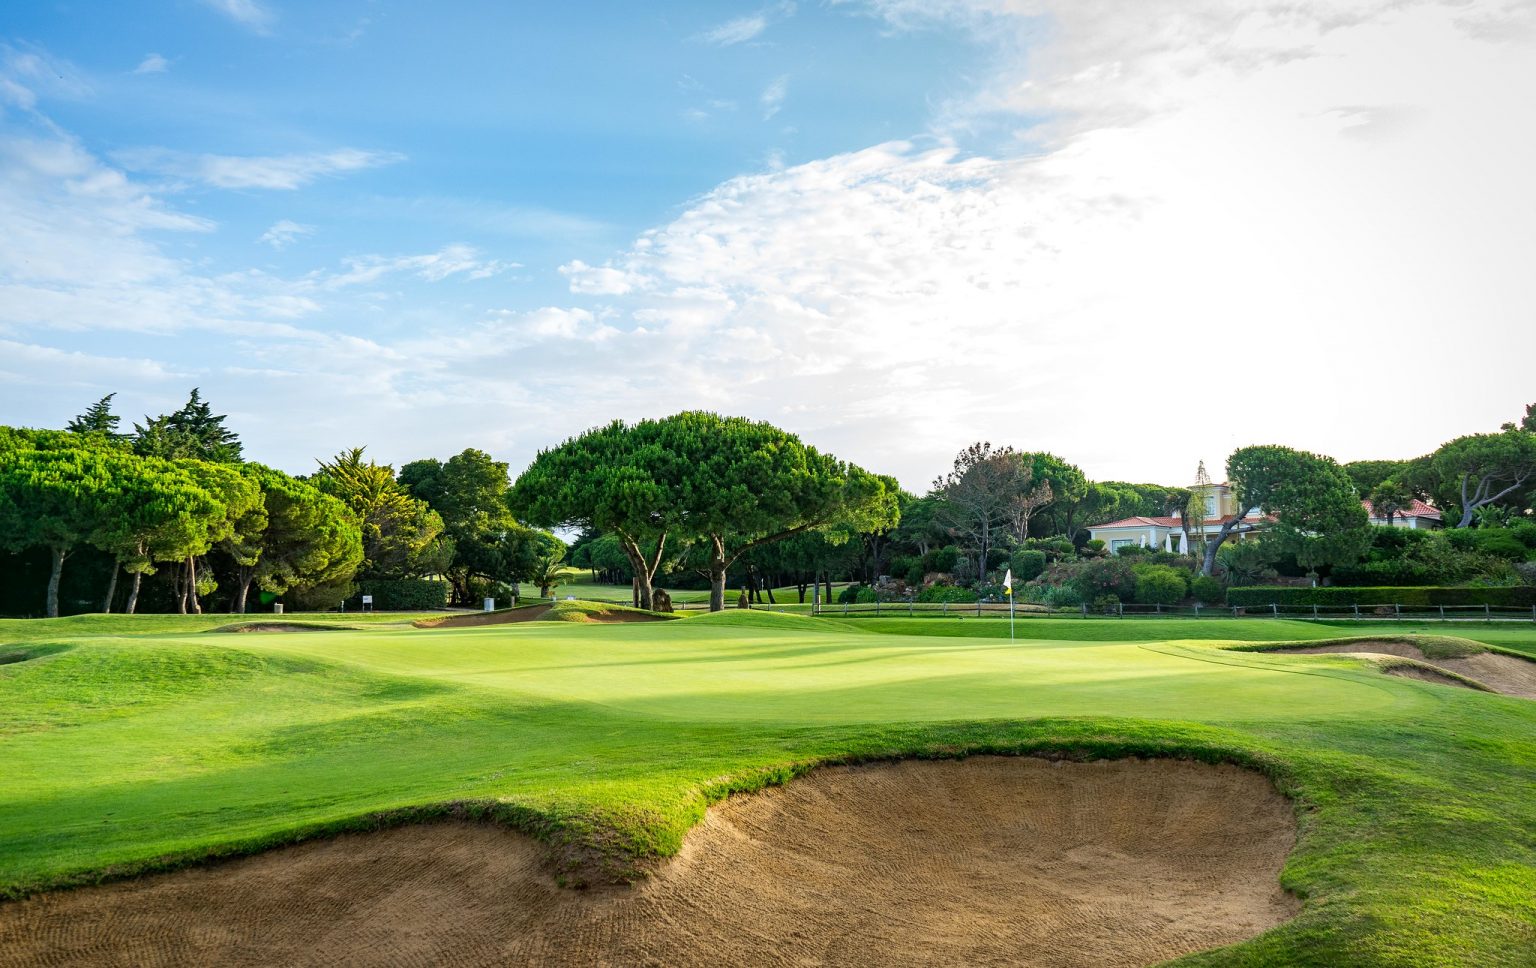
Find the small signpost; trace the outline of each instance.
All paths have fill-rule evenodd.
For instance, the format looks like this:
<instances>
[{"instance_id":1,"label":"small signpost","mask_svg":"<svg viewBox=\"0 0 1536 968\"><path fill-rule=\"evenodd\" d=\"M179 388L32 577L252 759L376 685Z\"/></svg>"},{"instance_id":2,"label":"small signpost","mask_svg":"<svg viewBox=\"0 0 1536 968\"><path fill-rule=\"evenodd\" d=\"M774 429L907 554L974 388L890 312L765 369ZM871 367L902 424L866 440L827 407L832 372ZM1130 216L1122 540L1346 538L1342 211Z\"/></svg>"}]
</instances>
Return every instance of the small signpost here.
<instances>
[{"instance_id":1,"label":"small signpost","mask_svg":"<svg viewBox=\"0 0 1536 968\"><path fill-rule=\"evenodd\" d=\"M483 606L483 610L487 612L495 611L495 598L491 597L484 598Z\"/></svg>"},{"instance_id":2,"label":"small signpost","mask_svg":"<svg viewBox=\"0 0 1536 968\"><path fill-rule=\"evenodd\" d=\"M370 594L365 594L361 596L362 610L365 612L371 612L373 609L373 596Z\"/></svg>"}]
</instances>

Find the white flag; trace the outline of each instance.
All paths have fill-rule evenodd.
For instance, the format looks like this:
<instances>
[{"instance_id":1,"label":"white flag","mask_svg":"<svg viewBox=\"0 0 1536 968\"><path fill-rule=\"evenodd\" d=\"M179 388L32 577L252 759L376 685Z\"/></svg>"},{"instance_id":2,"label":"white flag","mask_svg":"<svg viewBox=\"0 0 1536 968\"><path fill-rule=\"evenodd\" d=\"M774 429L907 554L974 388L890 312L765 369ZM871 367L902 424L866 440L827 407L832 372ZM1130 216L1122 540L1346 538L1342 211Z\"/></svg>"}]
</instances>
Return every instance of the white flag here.
<instances>
[{"instance_id":1,"label":"white flag","mask_svg":"<svg viewBox=\"0 0 1536 968\"><path fill-rule=\"evenodd\" d=\"M1003 587L1011 592L1012 586L1011 566L1007 571L1003 583Z\"/></svg>"}]
</instances>

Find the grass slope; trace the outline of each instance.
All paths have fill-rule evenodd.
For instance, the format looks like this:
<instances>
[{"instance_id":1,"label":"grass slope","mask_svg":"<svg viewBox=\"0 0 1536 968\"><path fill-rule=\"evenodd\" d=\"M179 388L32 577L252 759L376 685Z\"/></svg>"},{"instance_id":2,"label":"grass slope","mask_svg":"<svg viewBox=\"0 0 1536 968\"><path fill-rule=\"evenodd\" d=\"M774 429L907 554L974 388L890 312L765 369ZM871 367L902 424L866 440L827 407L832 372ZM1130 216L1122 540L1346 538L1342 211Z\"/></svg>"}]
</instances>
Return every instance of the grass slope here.
<instances>
[{"instance_id":1,"label":"grass slope","mask_svg":"<svg viewBox=\"0 0 1536 968\"><path fill-rule=\"evenodd\" d=\"M8 894L259 848L322 832L455 812L501 819L623 873L676 849L709 802L836 760L978 752L1040 752L1078 757L1177 755L1242 763L1265 771L1301 805L1302 837L1282 880L1307 901L1299 918L1248 943L1186 959L1188 964L1532 965L1536 925L1536 703L1381 675L1335 656L1250 654L1211 647L1220 642L1337 637L1338 629L1289 621L1031 620L1009 644L1004 623L890 619L841 621L733 611L674 622L615 626L545 623L427 631L389 622L350 631L201 635L228 617L90 617L0 625L0 654L23 656L0 665L0 735L6 771L0 789L0 892ZM1501 646L1532 651L1536 632L1496 628Z\"/></svg>"}]
</instances>

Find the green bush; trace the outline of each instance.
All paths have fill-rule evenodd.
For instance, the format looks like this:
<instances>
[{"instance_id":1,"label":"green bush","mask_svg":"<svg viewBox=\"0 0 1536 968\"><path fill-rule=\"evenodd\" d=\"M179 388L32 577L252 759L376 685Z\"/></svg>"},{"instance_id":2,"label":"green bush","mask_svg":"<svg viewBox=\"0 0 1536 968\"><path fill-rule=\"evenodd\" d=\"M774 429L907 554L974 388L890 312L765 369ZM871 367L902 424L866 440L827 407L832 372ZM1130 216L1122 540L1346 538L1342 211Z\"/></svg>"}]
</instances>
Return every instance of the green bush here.
<instances>
[{"instance_id":1,"label":"green bush","mask_svg":"<svg viewBox=\"0 0 1536 968\"><path fill-rule=\"evenodd\" d=\"M1186 573L1179 569L1164 565L1137 565L1132 569L1135 576L1134 601L1139 604L1170 605L1181 601L1187 593Z\"/></svg>"},{"instance_id":2,"label":"green bush","mask_svg":"<svg viewBox=\"0 0 1536 968\"><path fill-rule=\"evenodd\" d=\"M924 589L917 595L915 600L920 603L975 603L978 599L977 594L972 590L952 585L942 584L935 584Z\"/></svg>"},{"instance_id":3,"label":"green bush","mask_svg":"<svg viewBox=\"0 0 1536 968\"><path fill-rule=\"evenodd\" d=\"M1093 555L1102 555L1106 550L1106 544L1104 540L1100 539L1092 539L1084 543L1083 548L1084 552Z\"/></svg>"},{"instance_id":4,"label":"green bush","mask_svg":"<svg viewBox=\"0 0 1536 968\"><path fill-rule=\"evenodd\" d=\"M928 571L947 574L953 573L960 556L959 549L951 545L930 551L923 559L924 568Z\"/></svg>"},{"instance_id":5,"label":"green bush","mask_svg":"<svg viewBox=\"0 0 1536 968\"><path fill-rule=\"evenodd\" d=\"M1509 528L1459 528L1447 530L1445 534L1451 545L1458 550L1478 553L1518 561L1525 560L1530 548Z\"/></svg>"},{"instance_id":6,"label":"green bush","mask_svg":"<svg viewBox=\"0 0 1536 968\"><path fill-rule=\"evenodd\" d=\"M1196 575L1190 583L1190 593L1199 603L1207 605L1218 605L1224 603L1226 596L1226 590L1220 581L1212 577L1204 575Z\"/></svg>"},{"instance_id":7,"label":"green bush","mask_svg":"<svg viewBox=\"0 0 1536 968\"><path fill-rule=\"evenodd\" d=\"M427 610L445 608L450 590L447 582L431 579L400 579L396 580L372 580L360 582L357 597L348 602L348 607L361 607L361 595L373 595L372 607L377 610L399 611Z\"/></svg>"},{"instance_id":8,"label":"green bush","mask_svg":"<svg viewBox=\"0 0 1536 968\"><path fill-rule=\"evenodd\" d=\"M1035 549L1019 548L1013 551L1010 560L1010 565L1016 582L1026 582L1034 579L1044 572L1046 565L1046 552Z\"/></svg>"},{"instance_id":9,"label":"green bush","mask_svg":"<svg viewBox=\"0 0 1536 968\"><path fill-rule=\"evenodd\" d=\"M1380 587L1326 587L1308 588L1262 587L1228 588L1227 603L1234 606L1267 606L1273 604L1288 606L1340 606L1397 604L1405 607L1422 608L1440 606L1473 606L1530 607L1536 604L1536 586L1487 587L1463 586Z\"/></svg>"},{"instance_id":10,"label":"green bush","mask_svg":"<svg viewBox=\"0 0 1536 968\"><path fill-rule=\"evenodd\" d=\"M1087 562L1073 581L1082 601L1092 602L1109 595L1114 595L1119 602L1134 599L1136 587L1136 576L1132 566L1128 561L1113 557Z\"/></svg>"}]
</instances>

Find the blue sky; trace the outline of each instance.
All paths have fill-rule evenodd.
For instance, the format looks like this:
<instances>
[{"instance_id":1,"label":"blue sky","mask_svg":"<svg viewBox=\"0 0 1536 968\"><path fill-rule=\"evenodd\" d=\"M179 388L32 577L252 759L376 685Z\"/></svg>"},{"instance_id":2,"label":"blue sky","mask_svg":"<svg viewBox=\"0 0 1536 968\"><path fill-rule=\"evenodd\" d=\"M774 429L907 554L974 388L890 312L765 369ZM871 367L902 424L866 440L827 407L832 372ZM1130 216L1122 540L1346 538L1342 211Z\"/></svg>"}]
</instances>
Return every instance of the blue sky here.
<instances>
[{"instance_id":1,"label":"blue sky","mask_svg":"<svg viewBox=\"0 0 1536 968\"><path fill-rule=\"evenodd\" d=\"M1269 440L1352 458L1417 455L1453 435L1494 428L1536 395L1526 370L1536 343L1535 220L1507 217L1536 207L1536 137L1526 99L1536 87L1536 4L1506 0L1306 0L1280 8L1253 0L885 0L751 4L511 4L178 0L166 3L35 3L0 16L0 422L56 427L108 391L129 419L174 408L195 384L230 418L253 456L296 471L354 444L394 463L479 445L519 468L537 449L597 423L704 407L766 419L920 490L973 438L1059 452L1097 477L1179 481L1238 446ZM1379 414L1386 399L1394 420L1339 420L1339 413ZM1432 367L1406 396L1403 377Z\"/></svg>"}]
</instances>

